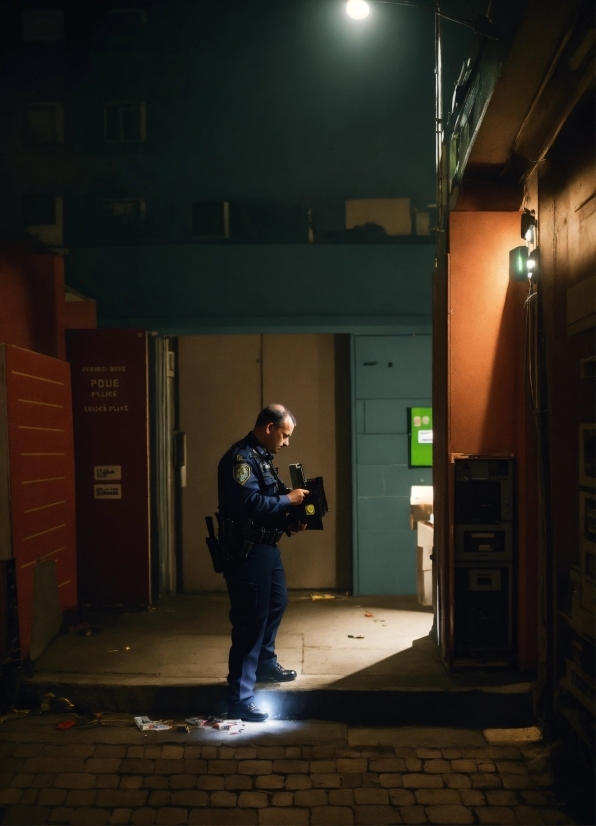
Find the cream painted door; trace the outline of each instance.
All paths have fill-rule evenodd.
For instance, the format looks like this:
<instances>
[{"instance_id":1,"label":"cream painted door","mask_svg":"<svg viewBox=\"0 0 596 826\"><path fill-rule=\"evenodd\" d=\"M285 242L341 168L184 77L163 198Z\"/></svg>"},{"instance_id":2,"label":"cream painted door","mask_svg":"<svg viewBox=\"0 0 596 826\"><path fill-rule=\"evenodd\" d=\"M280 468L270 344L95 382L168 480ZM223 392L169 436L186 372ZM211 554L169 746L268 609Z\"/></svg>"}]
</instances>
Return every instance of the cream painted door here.
<instances>
[{"instance_id":1,"label":"cream painted door","mask_svg":"<svg viewBox=\"0 0 596 826\"><path fill-rule=\"evenodd\" d=\"M227 449L250 430L261 405L261 337L257 335L220 336L202 335L198 336L183 336L179 338L179 402L180 428L187 433L186 482L182 497L183 577L183 590L187 592L226 590L223 575L214 573L205 543L205 515L214 515L217 507L217 464Z\"/></svg>"},{"instance_id":2,"label":"cream painted door","mask_svg":"<svg viewBox=\"0 0 596 826\"><path fill-rule=\"evenodd\" d=\"M263 405L274 402L285 404L296 416L298 423L289 448L283 449L275 458L282 477L289 485L288 463L301 461L308 476L324 476L330 514L325 518L325 530L282 539L281 546L289 588L334 588L336 583L336 518L335 360L334 335L255 335L187 336L179 338L180 426L187 434L187 485L183 492L183 586L185 592L226 589L223 577L213 572L204 539L206 534L204 516L215 512L217 505L217 463L226 450L252 428L257 414Z\"/></svg>"},{"instance_id":3,"label":"cream painted door","mask_svg":"<svg viewBox=\"0 0 596 826\"><path fill-rule=\"evenodd\" d=\"M288 463L301 462L308 477L323 476L330 513L325 518L323 531L307 531L298 536L285 537L280 541L289 588L334 588L336 584L336 470L334 348L334 336L322 334L298 335L264 335L263 348L264 378L263 382L264 404L279 402L288 407L295 415L297 422L289 447L284 449L274 458L282 479L290 486Z\"/></svg>"}]
</instances>

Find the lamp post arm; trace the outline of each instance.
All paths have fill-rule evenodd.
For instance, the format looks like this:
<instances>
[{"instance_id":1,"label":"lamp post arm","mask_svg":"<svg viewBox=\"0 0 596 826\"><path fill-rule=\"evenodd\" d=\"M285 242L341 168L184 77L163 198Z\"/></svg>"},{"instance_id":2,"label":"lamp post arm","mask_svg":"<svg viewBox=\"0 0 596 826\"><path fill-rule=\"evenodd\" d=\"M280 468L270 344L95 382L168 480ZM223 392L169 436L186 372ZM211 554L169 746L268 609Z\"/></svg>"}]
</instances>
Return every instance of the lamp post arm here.
<instances>
[{"instance_id":1,"label":"lamp post arm","mask_svg":"<svg viewBox=\"0 0 596 826\"><path fill-rule=\"evenodd\" d=\"M411 2L408 0L373 0L374 3L405 6L412 8L424 9L430 11L444 19L467 27L471 29L477 34L492 39L498 39L499 34L497 28L486 17L479 15L475 20L457 17L441 11L439 12L434 8L430 6Z\"/></svg>"}]
</instances>

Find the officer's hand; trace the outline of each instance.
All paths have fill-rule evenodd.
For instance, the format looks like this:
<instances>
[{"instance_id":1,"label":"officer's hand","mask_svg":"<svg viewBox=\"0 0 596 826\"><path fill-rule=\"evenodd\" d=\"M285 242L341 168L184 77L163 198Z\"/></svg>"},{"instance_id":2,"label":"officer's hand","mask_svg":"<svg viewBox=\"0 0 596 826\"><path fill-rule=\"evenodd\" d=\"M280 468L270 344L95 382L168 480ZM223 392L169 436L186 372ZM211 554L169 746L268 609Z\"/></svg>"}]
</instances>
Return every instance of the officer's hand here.
<instances>
[{"instance_id":1,"label":"officer's hand","mask_svg":"<svg viewBox=\"0 0 596 826\"><path fill-rule=\"evenodd\" d=\"M306 530L308 526L305 522L293 522L288 529L288 536L295 536L296 534Z\"/></svg>"},{"instance_id":2,"label":"officer's hand","mask_svg":"<svg viewBox=\"0 0 596 826\"><path fill-rule=\"evenodd\" d=\"M293 489L288 495L291 505L301 504L306 496L309 494L309 491L304 489Z\"/></svg>"}]
</instances>

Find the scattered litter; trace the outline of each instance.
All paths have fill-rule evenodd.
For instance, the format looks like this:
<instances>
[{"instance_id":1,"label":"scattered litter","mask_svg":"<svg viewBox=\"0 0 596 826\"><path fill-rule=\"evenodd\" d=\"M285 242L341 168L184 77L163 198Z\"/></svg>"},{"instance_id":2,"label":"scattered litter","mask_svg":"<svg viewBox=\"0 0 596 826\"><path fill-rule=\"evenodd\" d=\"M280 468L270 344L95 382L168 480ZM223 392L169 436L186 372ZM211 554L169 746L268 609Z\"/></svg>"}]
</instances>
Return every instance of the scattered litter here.
<instances>
[{"instance_id":1,"label":"scattered litter","mask_svg":"<svg viewBox=\"0 0 596 826\"><path fill-rule=\"evenodd\" d=\"M62 697L60 698L55 698L50 702L51 710L56 711L70 711L74 710L75 706L68 698Z\"/></svg>"},{"instance_id":2,"label":"scattered litter","mask_svg":"<svg viewBox=\"0 0 596 826\"><path fill-rule=\"evenodd\" d=\"M185 722L192 726L204 726L207 722L207 718L201 717L189 717L191 718L186 718Z\"/></svg>"},{"instance_id":3,"label":"scattered litter","mask_svg":"<svg viewBox=\"0 0 596 826\"><path fill-rule=\"evenodd\" d=\"M131 650L131 647L130 646L126 646L121 649L113 649L107 650L107 653L115 653L121 651L126 651Z\"/></svg>"},{"instance_id":4,"label":"scattered litter","mask_svg":"<svg viewBox=\"0 0 596 826\"><path fill-rule=\"evenodd\" d=\"M225 719L221 717L213 716L206 717L196 716L187 718L185 721L189 726L198 727L210 727L219 731L227 731L229 735L237 734L244 729L245 725L243 721L239 719Z\"/></svg>"},{"instance_id":5,"label":"scattered litter","mask_svg":"<svg viewBox=\"0 0 596 826\"><path fill-rule=\"evenodd\" d=\"M156 731L169 730L173 727L165 721L153 721L149 718L145 716L138 717L134 717L134 722L141 731Z\"/></svg>"},{"instance_id":6,"label":"scattered litter","mask_svg":"<svg viewBox=\"0 0 596 826\"><path fill-rule=\"evenodd\" d=\"M42 712L51 711L52 702L56 699L55 694L49 692L42 696L40 704L40 709Z\"/></svg>"},{"instance_id":7,"label":"scattered litter","mask_svg":"<svg viewBox=\"0 0 596 826\"><path fill-rule=\"evenodd\" d=\"M75 633L82 636L90 636L103 630L101 626L95 625L85 622L80 622L68 627L69 633Z\"/></svg>"},{"instance_id":8,"label":"scattered litter","mask_svg":"<svg viewBox=\"0 0 596 826\"><path fill-rule=\"evenodd\" d=\"M335 595L329 594L328 593L322 594L316 593L312 593L310 597L312 601L321 600L332 599L336 599Z\"/></svg>"},{"instance_id":9,"label":"scattered litter","mask_svg":"<svg viewBox=\"0 0 596 826\"><path fill-rule=\"evenodd\" d=\"M57 730L67 730L75 726L76 725L76 721L72 719L68 719L63 721L56 726Z\"/></svg>"},{"instance_id":10,"label":"scattered litter","mask_svg":"<svg viewBox=\"0 0 596 826\"><path fill-rule=\"evenodd\" d=\"M225 730L238 729L242 724L242 720L222 720L222 721L214 723L213 728L219 730Z\"/></svg>"},{"instance_id":11,"label":"scattered litter","mask_svg":"<svg viewBox=\"0 0 596 826\"><path fill-rule=\"evenodd\" d=\"M190 729L189 725L185 724L177 724L175 728L176 731L182 733L190 733Z\"/></svg>"},{"instance_id":12,"label":"scattered litter","mask_svg":"<svg viewBox=\"0 0 596 826\"><path fill-rule=\"evenodd\" d=\"M372 617L375 615L370 612L366 611L364 615L366 617Z\"/></svg>"},{"instance_id":13,"label":"scattered litter","mask_svg":"<svg viewBox=\"0 0 596 826\"><path fill-rule=\"evenodd\" d=\"M348 635L347 634L348 638L359 639L364 639L364 636L360 635L350 635L352 634Z\"/></svg>"}]
</instances>

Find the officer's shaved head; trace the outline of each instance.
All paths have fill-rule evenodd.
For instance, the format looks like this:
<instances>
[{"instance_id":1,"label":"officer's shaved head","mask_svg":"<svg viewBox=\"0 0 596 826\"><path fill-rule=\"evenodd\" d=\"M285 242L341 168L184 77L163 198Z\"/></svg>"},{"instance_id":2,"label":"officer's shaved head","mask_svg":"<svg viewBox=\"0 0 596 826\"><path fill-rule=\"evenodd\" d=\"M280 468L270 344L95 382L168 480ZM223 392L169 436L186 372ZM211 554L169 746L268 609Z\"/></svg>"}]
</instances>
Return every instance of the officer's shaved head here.
<instances>
[{"instance_id":1,"label":"officer's shaved head","mask_svg":"<svg viewBox=\"0 0 596 826\"><path fill-rule=\"evenodd\" d=\"M288 418L295 427L296 420L293 414L287 408L280 404L270 404L261 411L258 416L255 425L255 429L263 427L272 422L276 428L281 427Z\"/></svg>"}]
</instances>

